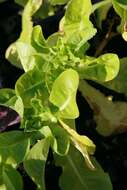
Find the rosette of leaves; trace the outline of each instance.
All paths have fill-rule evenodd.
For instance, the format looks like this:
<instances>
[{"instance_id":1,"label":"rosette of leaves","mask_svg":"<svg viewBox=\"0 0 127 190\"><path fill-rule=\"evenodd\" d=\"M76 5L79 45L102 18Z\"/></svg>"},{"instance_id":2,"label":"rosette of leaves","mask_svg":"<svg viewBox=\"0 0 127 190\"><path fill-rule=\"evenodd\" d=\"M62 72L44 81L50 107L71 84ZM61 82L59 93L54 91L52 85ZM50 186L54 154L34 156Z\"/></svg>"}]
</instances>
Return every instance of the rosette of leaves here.
<instances>
[{"instance_id":1,"label":"rosette of leaves","mask_svg":"<svg viewBox=\"0 0 127 190\"><path fill-rule=\"evenodd\" d=\"M61 189L70 190L69 184L73 183L76 189L85 190L93 188L99 190L110 190L112 187L108 175L96 166L95 162L91 160L91 156L95 151L95 145L88 137L77 134L75 127L75 120L79 115L78 108L76 102L76 95L79 85L79 81L83 79L89 79L101 82L112 80L117 74L119 70L119 60L117 55L113 54L104 54L97 58L91 57L86 55L86 51L89 46L87 41L95 35L96 31L89 18L92 12L92 5L90 0L72 0L67 3L66 11L64 16L60 23L59 31L52 35L46 40L44 37L40 26L33 27L32 19L32 15L38 10L41 5L42 1L37 4L35 0L29 0L26 5L22 17L22 31L19 39L10 46L5 55L12 64L24 70L24 74L18 79L15 85L15 89L0 89L0 104L11 108L19 113L21 120L20 131L7 132L0 134L1 146L0 150L1 162L1 176L0 181L1 187L5 190L17 189L17 183L22 184L20 174L15 170L21 162L24 164L24 168L36 185L38 190L45 190L45 166L50 146L54 154L56 162L65 169L61 177L60 182ZM50 1L54 4L66 3L64 1ZM14 176L17 176L17 182L13 183ZM86 166L94 171L89 172ZM67 172L70 178L65 178ZM8 152L4 151L6 146ZM84 176L87 176L85 181ZM103 186L104 182L107 185ZM20 185L21 190L23 185ZM69 183L66 182L71 179Z\"/></svg>"}]
</instances>

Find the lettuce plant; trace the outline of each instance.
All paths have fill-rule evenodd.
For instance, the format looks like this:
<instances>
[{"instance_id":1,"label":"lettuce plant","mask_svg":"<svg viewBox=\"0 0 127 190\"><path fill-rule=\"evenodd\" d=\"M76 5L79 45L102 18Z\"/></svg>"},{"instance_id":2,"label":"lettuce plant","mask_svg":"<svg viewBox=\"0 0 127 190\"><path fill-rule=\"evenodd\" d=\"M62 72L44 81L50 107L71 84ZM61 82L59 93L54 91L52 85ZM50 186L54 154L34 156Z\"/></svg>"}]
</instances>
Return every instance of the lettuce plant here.
<instances>
[{"instance_id":1,"label":"lettuce plant","mask_svg":"<svg viewBox=\"0 0 127 190\"><path fill-rule=\"evenodd\" d=\"M126 111L126 103L116 105L108 100L101 94L87 84L84 79L93 80L97 82L111 87L119 80L120 76L118 75L120 64L119 58L116 54L110 53L103 54L98 57L92 57L87 55L87 51L90 45L88 41L95 35L97 31L90 20L90 15L100 7L112 3L116 11L121 16L120 12L121 4L123 9L126 9L126 5L123 5L122 1L113 0L113 1L106 0L92 5L91 0L51 0L42 2L42 0L30 0L26 1L20 0L16 0L17 3L25 6L22 16L22 31L18 40L9 46L6 52L6 58L15 66L24 70L24 74L16 81L15 89L0 89L0 104L16 111L20 117L20 130L14 130L7 132L0 133L0 190L23 190L23 181L21 176L17 169L22 163L24 169L36 185L38 190L45 190L45 167L50 147L54 156L55 164L62 167L62 173L59 180L59 185L62 190L69 190L73 187L74 190L102 190L112 190L112 185L108 175L102 169L93 156L95 149L95 143L86 136L77 133L75 123L75 119L80 116L76 100L77 89L80 90L93 109L95 105L103 109L100 115L95 114L95 119L98 124L97 130L104 134L112 134L114 130L118 130L115 118L120 114L114 112L112 117L109 117L108 113L110 109L114 111L116 106L120 107ZM53 34L47 39L44 38L42 30L39 25L33 27L32 16L47 2L51 5L50 6L66 4L65 13L59 24L59 31ZM107 128L103 126L107 117L111 122L111 127ZM124 119L124 115L121 114L121 118Z\"/></svg>"}]
</instances>

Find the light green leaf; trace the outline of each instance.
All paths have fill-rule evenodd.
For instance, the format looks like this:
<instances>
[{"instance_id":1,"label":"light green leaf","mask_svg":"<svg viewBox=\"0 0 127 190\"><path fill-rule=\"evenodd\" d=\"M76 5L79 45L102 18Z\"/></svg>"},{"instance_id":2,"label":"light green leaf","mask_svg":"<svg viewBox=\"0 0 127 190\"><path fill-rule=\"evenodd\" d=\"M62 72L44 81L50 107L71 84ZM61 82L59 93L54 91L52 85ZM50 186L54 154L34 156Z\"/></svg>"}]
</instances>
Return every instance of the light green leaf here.
<instances>
[{"instance_id":1,"label":"light green leaf","mask_svg":"<svg viewBox=\"0 0 127 190\"><path fill-rule=\"evenodd\" d=\"M42 26L38 25L34 27L32 32L31 43L33 47L38 51L36 52L43 52L41 53L48 52L48 50L45 38L44 38L41 27Z\"/></svg>"},{"instance_id":2,"label":"light green leaf","mask_svg":"<svg viewBox=\"0 0 127 190\"><path fill-rule=\"evenodd\" d=\"M127 130L127 117L126 119L127 111L127 103L125 102L113 102L111 98L106 97L100 92L91 86L86 83L85 81L81 81L79 86L79 90L80 90L83 96L88 102L91 108L93 109L94 113L94 118L96 122L97 126L97 128L96 128L99 133L104 136L110 136L110 135L119 133L123 132Z\"/></svg>"},{"instance_id":3,"label":"light green leaf","mask_svg":"<svg viewBox=\"0 0 127 190\"><path fill-rule=\"evenodd\" d=\"M93 161L96 168L94 171L89 170L86 165L83 158L80 153L80 152L75 149L77 148L71 147L67 156L61 157L57 156L55 157L56 163L58 166L62 166L63 172L60 178L60 182L59 182L61 190L70 190L73 186L73 190L112 190L112 186L108 175L105 173L104 173L102 169L100 169L94 160L91 161Z\"/></svg>"},{"instance_id":4,"label":"light green leaf","mask_svg":"<svg viewBox=\"0 0 127 190\"><path fill-rule=\"evenodd\" d=\"M0 161L7 164L17 165L23 161L29 149L30 144L29 143L29 138L24 132L18 131L11 131L9 132L5 132L0 134Z\"/></svg>"},{"instance_id":5,"label":"light green leaf","mask_svg":"<svg viewBox=\"0 0 127 190\"><path fill-rule=\"evenodd\" d=\"M0 165L0 190L23 190L23 182L21 177L18 171L17 171L9 165Z\"/></svg>"},{"instance_id":6,"label":"light green leaf","mask_svg":"<svg viewBox=\"0 0 127 190\"><path fill-rule=\"evenodd\" d=\"M29 42L31 41L31 37L33 26L32 19L31 19L32 17L35 13L40 7L42 3L42 0L28 0L28 1L24 9L24 11L22 17L22 30L19 40L23 42Z\"/></svg>"},{"instance_id":7,"label":"light green leaf","mask_svg":"<svg viewBox=\"0 0 127 190\"><path fill-rule=\"evenodd\" d=\"M48 138L44 138L46 139L43 139L39 141L32 147L27 156L24 162L24 166L26 171L31 178L36 184L39 190L45 190L45 180L44 176L45 170L45 164L47 159L50 143L50 139Z\"/></svg>"},{"instance_id":8,"label":"light green leaf","mask_svg":"<svg viewBox=\"0 0 127 190\"><path fill-rule=\"evenodd\" d=\"M86 58L81 60L81 62L77 65L76 69L78 72L80 76L80 78L85 79L95 80L100 82L112 80L114 78L115 78L119 71L119 59L117 55L115 54L108 53L101 56L97 58L94 58L86 56Z\"/></svg>"},{"instance_id":9,"label":"light green leaf","mask_svg":"<svg viewBox=\"0 0 127 190\"><path fill-rule=\"evenodd\" d=\"M16 42L15 44L19 59L24 70L26 72L33 69L36 63L35 60L34 56L36 53L36 51L30 44L21 42Z\"/></svg>"},{"instance_id":10,"label":"light green leaf","mask_svg":"<svg viewBox=\"0 0 127 190\"><path fill-rule=\"evenodd\" d=\"M36 98L41 99L42 103L44 103L44 100L45 102L48 96L48 93L46 87L45 88L44 78L43 71L42 73L40 69L40 71L36 69L34 69L29 71L24 74L17 80L15 88L16 90L16 94L21 97L23 101L24 107L31 107L31 100L32 98Z\"/></svg>"},{"instance_id":11,"label":"light green leaf","mask_svg":"<svg viewBox=\"0 0 127 190\"><path fill-rule=\"evenodd\" d=\"M5 55L6 59L9 60L12 65L18 68L22 69L22 67L21 63L19 59L18 53L16 47L16 42L12 43L7 49Z\"/></svg>"},{"instance_id":12,"label":"light green leaf","mask_svg":"<svg viewBox=\"0 0 127 190\"><path fill-rule=\"evenodd\" d=\"M72 0L68 5L65 15L66 24L70 24L80 22L83 18L83 16L89 18L89 17L92 12L92 7L91 0ZM80 9L80 13L79 11Z\"/></svg>"},{"instance_id":13,"label":"light green leaf","mask_svg":"<svg viewBox=\"0 0 127 190\"><path fill-rule=\"evenodd\" d=\"M79 80L78 73L75 71L71 69L69 69L60 74L60 75L55 81L53 84L52 89L49 100L50 100L51 104L52 103L59 108L59 117L63 118L72 119L73 119L79 116L79 113L78 108L76 102L76 94L78 86Z\"/></svg>"},{"instance_id":14,"label":"light green leaf","mask_svg":"<svg viewBox=\"0 0 127 190\"><path fill-rule=\"evenodd\" d=\"M127 59L126 57L121 59L120 60L120 69L118 75L112 80L108 82L101 84L108 88L113 90L119 93L125 93L123 94L127 95L127 81L126 83L127 77Z\"/></svg>"},{"instance_id":15,"label":"light green leaf","mask_svg":"<svg viewBox=\"0 0 127 190\"><path fill-rule=\"evenodd\" d=\"M75 47L77 49L75 49L76 51L91 38L95 35L96 31L96 29L94 29L92 24L89 19L90 15L92 12L92 5L90 0L73 0L68 3L67 9L63 18L60 23L60 29L61 35L63 35L64 40L68 43Z\"/></svg>"},{"instance_id":16,"label":"light green leaf","mask_svg":"<svg viewBox=\"0 0 127 190\"><path fill-rule=\"evenodd\" d=\"M18 54L19 52L17 50L17 42L21 42L26 43L30 45L31 41L31 37L33 28L32 17L34 13L38 10L42 3L42 0L28 0L28 1L24 9L22 17L22 31L19 38L16 42L11 44L6 51L6 55L5 55L8 60L15 66L21 68L22 68L21 64L22 60L21 62L19 55ZM25 46L25 50L26 52L26 48ZM23 51L22 49L21 54ZM27 51L28 53L28 48Z\"/></svg>"},{"instance_id":17,"label":"light green leaf","mask_svg":"<svg viewBox=\"0 0 127 190\"><path fill-rule=\"evenodd\" d=\"M73 144L76 148L77 149L78 149L84 158L86 163L89 168L93 170L94 168L94 167L90 159L89 154L92 155L94 154L95 150L95 146L93 142L87 137L82 135L80 135L73 129L61 120L59 120L59 122L61 126L61 128L62 126L67 133L68 133Z\"/></svg>"}]
</instances>

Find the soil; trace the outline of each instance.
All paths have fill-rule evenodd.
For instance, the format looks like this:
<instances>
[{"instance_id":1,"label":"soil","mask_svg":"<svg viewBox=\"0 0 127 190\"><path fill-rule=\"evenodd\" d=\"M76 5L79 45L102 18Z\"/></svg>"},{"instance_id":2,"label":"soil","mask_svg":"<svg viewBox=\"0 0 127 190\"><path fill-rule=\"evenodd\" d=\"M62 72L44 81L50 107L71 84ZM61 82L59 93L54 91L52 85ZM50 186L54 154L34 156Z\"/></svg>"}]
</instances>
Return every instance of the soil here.
<instances>
[{"instance_id":1,"label":"soil","mask_svg":"<svg viewBox=\"0 0 127 190\"><path fill-rule=\"evenodd\" d=\"M77 98L77 102L79 107L80 113L80 117L76 120L77 126L77 131L81 134L85 134L93 140L96 145L96 149L95 156L105 171L109 173L113 186L113 190L127 190L127 184L126 180L127 172L127 133L125 133L118 135L105 138L99 135L96 131L96 125L93 119L93 113L88 104L79 92ZM23 71L14 67L6 60L4 56L6 48L14 41L18 38L21 30L21 18L17 12L22 8L16 5L13 1L9 0L9 1L0 4L0 88L14 88L15 82L23 72ZM46 189L49 190L53 189L60 190L58 186L58 179L61 173L61 169L55 167L52 156L52 154L50 151L49 158L50 162L47 162L46 169L46 176L45 174L46 182ZM112 16L115 17L114 25L111 31L116 32L116 24L120 21L112 10L109 12L107 22L103 22L102 30L98 30L98 35L89 42L92 44L97 44L92 46L88 52L88 54L94 56L98 46L108 31L108 27L109 27ZM121 57L126 56L127 48L127 43L123 41L120 35L114 35L110 41L108 41L98 54L100 53L109 52L117 53ZM57 31L59 21L63 15L63 11L59 11L55 16L48 18L44 20L39 20L35 19L34 23L42 26L44 34L46 38L53 32ZM103 87L93 82L87 81L92 85L99 89L107 95L109 94L114 96L114 100L127 100L127 98L122 94L118 94ZM25 185L24 190L28 188L32 190L36 189L36 187L23 170L22 166L18 168L23 177ZM8 113L8 117L4 118L10 121L10 117L13 120L14 115L16 117L15 113L10 110L6 110L4 107L0 107L0 113L5 109ZM11 128L6 127L3 131L18 129L19 124L14 124ZM0 116L0 122L6 122L2 120ZM92 18L94 22L94 15L92 17ZM56 173L56 175L53 174Z\"/></svg>"}]
</instances>

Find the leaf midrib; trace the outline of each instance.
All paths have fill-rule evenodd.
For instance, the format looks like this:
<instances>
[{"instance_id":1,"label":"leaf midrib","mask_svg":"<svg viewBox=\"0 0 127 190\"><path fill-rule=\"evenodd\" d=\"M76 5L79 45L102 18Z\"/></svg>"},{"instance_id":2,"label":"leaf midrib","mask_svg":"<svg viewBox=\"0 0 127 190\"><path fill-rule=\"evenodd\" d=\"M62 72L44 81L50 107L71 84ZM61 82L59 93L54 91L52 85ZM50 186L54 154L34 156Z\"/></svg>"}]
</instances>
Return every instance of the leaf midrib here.
<instances>
[{"instance_id":1,"label":"leaf midrib","mask_svg":"<svg viewBox=\"0 0 127 190\"><path fill-rule=\"evenodd\" d=\"M77 176L80 182L85 189L85 190L89 190L87 186L84 182L84 180L82 180L82 177L79 172L78 169L74 163L71 157L72 156L67 156L67 159L71 166L74 171L75 175Z\"/></svg>"}]
</instances>

